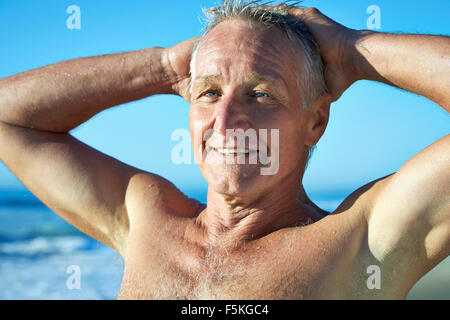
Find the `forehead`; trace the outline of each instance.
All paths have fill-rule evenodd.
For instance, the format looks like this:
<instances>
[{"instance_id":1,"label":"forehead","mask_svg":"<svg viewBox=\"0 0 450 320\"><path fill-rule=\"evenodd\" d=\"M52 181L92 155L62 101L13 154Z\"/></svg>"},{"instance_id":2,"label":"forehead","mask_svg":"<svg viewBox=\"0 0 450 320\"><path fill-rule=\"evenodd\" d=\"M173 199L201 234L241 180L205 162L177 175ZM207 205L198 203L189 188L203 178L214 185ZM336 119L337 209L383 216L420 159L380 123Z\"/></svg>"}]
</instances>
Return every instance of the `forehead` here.
<instances>
[{"instance_id":1,"label":"forehead","mask_svg":"<svg viewBox=\"0 0 450 320\"><path fill-rule=\"evenodd\" d=\"M210 76L220 76L247 75L252 74L252 79L264 77L275 79L289 77L293 71L298 72L301 66L301 50L299 44L291 40L280 30L263 26L256 22L251 22L240 19L230 19L219 24L210 31L203 39L198 49L194 69L195 79L204 78Z\"/></svg>"}]
</instances>

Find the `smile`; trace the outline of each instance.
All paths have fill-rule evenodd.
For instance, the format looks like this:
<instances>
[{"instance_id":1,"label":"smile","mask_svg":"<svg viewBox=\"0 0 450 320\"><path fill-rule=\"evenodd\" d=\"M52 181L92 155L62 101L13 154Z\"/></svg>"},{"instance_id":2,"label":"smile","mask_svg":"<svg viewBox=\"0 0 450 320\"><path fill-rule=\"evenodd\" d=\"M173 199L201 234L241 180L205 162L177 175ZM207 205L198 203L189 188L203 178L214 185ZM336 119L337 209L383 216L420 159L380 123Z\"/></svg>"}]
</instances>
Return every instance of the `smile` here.
<instances>
[{"instance_id":1,"label":"smile","mask_svg":"<svg viewBox=\"0 0 450 320\"><path fill-rule=\"evenodd\" d=\"M223 148L219 148L215 150L222 154L247 154L251 151L248 149L233 149Z\"/></svg>"}]
</instances>

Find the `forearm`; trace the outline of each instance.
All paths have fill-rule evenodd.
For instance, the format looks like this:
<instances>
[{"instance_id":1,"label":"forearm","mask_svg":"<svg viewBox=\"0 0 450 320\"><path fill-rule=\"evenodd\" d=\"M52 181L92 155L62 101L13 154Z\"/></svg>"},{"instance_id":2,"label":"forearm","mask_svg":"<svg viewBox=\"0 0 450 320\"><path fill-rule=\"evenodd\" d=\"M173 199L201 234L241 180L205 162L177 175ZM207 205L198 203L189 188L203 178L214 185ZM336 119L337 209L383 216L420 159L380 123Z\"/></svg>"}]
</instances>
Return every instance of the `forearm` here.
<instances>
[{"instance_id":1,"label":"forearm","mask_svg":"<svg viewBox=\"0 0 450 320\"><path fill-rule=\"evenodd\" d=\"M70 60L17 74L0 80L0 121L19 126L54 132L68 132L101 111L113 106L139 99L155 94L172 93L172 81L165 65L164 48L151 48L150 49Z\"/></svg>"},{"instance_id":2,"label":"forearm","mask_svg":"<svg viewBox=\"0 0 450 320\"><path fill-rule=\"evenodd\" d=\"M361 31L357 42L354 60L355 72L359 79L373 80L386 83L429 98L443 107L450 113L450 38L445 36L420 35L408 34L390 34L367 31Z\"/></svg>"}]
</instances>

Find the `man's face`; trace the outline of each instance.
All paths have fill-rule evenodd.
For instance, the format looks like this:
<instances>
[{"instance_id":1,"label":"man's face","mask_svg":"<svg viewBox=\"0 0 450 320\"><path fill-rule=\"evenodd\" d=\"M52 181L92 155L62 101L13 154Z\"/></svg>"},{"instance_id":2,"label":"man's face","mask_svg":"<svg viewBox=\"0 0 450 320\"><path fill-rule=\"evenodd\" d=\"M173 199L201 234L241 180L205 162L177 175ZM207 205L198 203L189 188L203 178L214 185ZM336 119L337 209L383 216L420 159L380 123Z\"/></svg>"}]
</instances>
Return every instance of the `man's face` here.
<instances>
[{"instance_id":1,"label":"man's face","mask_svg":"<svg viewBox=\"0 0 450 320\"><path fill-rule=\"evenodd\" d=\"M231 195L242 195L258 193L283 181L285 177L295 175L300 179L300 173L304 166L305 150L304 140L305 136L304 124L307 113L301 106L302 96L298 85L302 70L300 46L288 39L281 31L273 29L269 30L254 22L251 29L248 22L234 19L221 23L208 33L199 47L193 73L190 117L189 121L195 157L202 173L214 191ZM256 133L256 140L247 138L245 147L237 146L237 139L230 135L236 128L248 133ZM261 159L270 160L270 164L262 164Z\"/></svg>"}]
</instances>

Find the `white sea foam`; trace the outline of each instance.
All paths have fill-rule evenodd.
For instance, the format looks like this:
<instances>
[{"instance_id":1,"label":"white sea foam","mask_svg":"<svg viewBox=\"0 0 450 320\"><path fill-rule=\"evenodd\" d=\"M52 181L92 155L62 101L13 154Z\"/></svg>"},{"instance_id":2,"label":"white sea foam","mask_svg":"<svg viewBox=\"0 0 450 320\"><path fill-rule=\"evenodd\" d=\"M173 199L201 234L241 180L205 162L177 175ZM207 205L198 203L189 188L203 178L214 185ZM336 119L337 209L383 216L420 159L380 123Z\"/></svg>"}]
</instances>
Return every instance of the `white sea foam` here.
<instances>
[{"instance_id":1,"label":"white sea foam","mask_svg":"<svg viewBox=\"0 0 450 320\"><path fill-rule=\"evenodd\" d=\"M88 246L88 239L77 236L45 237L39 236L38 237L28 240L17 241L0 243L0 256L9 255L22 256L26 257L38 255L43 255L67 253L75 252L79 250L82 250Z\"/></svg>"},{"instance_id":2,"label":"white sea foam","mask_svg":"<svg viewBox=\"0 0 450 320\"><path fill-rule=\"evenodd\" d=\"M91 239L87 237L59 237L47 238L41 237L27 241L0 243L0 299L116 299L119 290L123 271L123 263L120 256L113 250ZM67 280L71 275L69 266L79 266L81 285L80 289L71 289L67 287Z\"/></svg>"}]
</instances>

